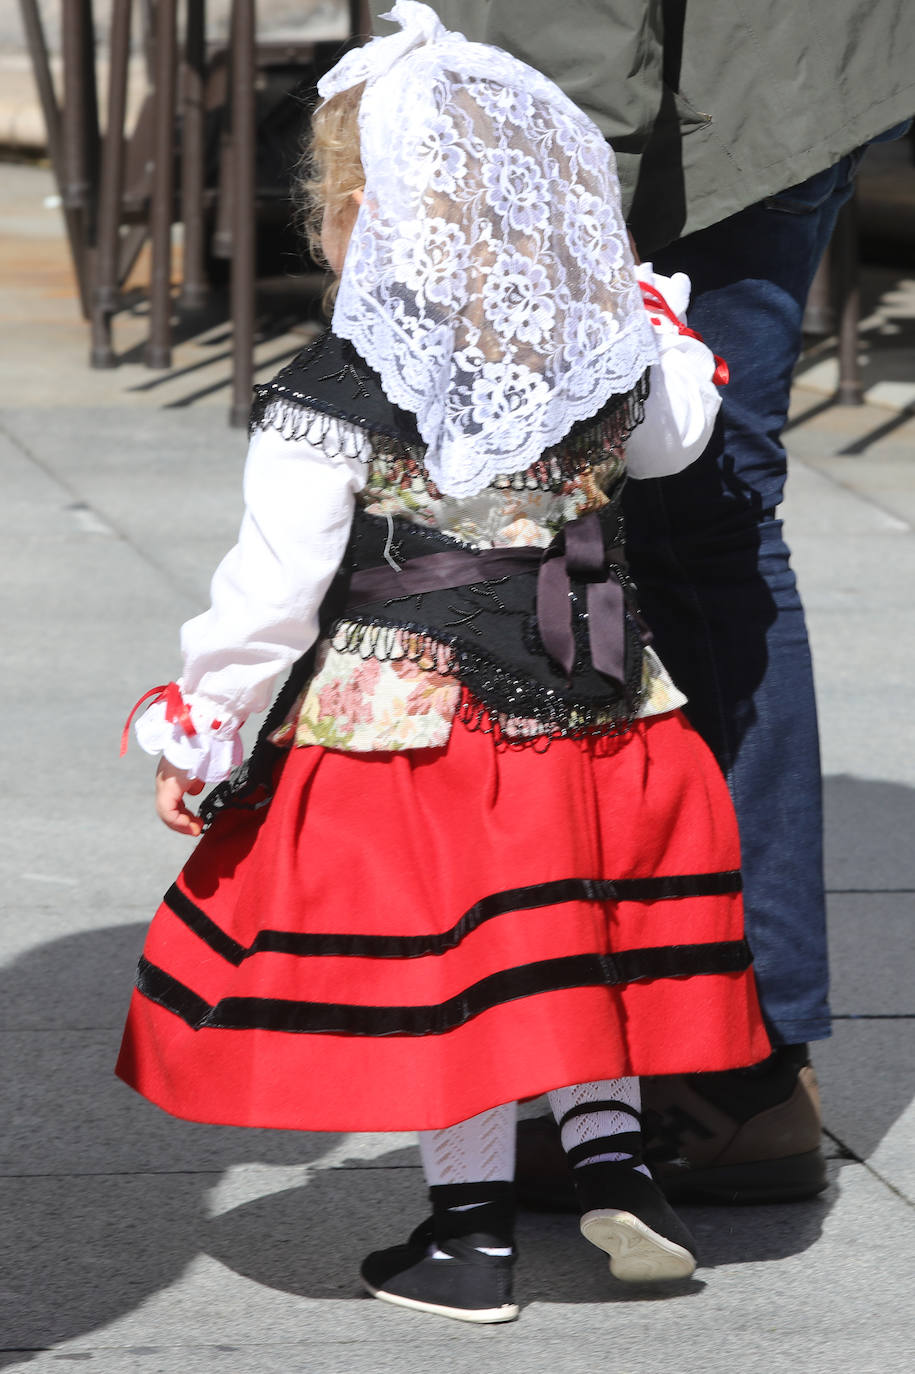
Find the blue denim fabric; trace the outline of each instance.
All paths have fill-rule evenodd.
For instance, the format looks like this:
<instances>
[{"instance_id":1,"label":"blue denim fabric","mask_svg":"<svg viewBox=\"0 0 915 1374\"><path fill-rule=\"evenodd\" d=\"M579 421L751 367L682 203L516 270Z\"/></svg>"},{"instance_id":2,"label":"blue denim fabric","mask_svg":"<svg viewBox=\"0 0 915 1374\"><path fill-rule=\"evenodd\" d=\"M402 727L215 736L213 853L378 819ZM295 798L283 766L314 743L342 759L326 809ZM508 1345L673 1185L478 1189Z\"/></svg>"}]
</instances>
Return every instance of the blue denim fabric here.
<instances>
[{"instance_id":1,"label":"blue denim fabric","mask_svg":"<svg viewBox=\"0 0 915 1374\"><path fill-rule=\"evenodd\" d=\"M748 936L753 950L763 1009L773 1041L792 1044L830 1035L822 848L822 805L816 708L805 618L776 509L783 496L787 463L780 437L786 419L792 374L800 351L802 318L809 287L842 205L849 195L858 155L850 154L840 163L665 250L654 262L661 272L687 271L693 283L689 322L729 364L731 377L713 438L703 456L683 473L666 479L629 482L626 493L629 555L645 615L664 663L689 698L688 714L716 755L729 782L740 825Z\"/></svg>"}]
</instances>

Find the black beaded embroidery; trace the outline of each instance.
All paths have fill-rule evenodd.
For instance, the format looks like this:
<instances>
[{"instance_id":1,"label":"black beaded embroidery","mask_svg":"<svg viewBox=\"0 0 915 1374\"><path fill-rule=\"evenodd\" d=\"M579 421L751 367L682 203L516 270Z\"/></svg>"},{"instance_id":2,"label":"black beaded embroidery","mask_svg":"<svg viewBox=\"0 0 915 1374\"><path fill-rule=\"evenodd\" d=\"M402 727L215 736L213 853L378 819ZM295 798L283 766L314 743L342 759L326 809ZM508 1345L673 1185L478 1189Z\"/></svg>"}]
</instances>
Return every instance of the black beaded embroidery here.
<instances>
[{"instance_id":1,"label":"black beaded embroidery","mask_svg":"<svg viewBox=\"0 0 915 1374\"><path fill-rule=\"evenodd\" d=\"M441 496L424 467L425 447L412 414L389 403L382 390L380 379L349 343L327 331L281 370L271 382L257 386L250 416L250 432L271 427L290 441L306 438L334 456L359 454L367 439L371 442L372 459L388 467L391 479L419 477L435 500ZM545 451L536 462L523 471L497 477L491 484L495 489L551 491L605 460L611 452L619 452L633 429L642 421L649 387L648 370L626 395L612 397L595 416L575 423L560 443Z\"/></svg>"}]
</instances>

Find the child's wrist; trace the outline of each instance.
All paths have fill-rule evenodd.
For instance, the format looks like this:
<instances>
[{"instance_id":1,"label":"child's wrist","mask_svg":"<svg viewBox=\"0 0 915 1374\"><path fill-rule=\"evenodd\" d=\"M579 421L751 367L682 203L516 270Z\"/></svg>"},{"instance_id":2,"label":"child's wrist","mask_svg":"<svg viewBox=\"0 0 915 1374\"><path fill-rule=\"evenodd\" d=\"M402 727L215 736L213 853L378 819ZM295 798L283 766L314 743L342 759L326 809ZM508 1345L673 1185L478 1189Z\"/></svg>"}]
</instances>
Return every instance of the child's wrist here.
<instances>
[{"instance_id":1,"label":"child's wrist","mask_svg":"<svg viewBox=\"0 0 915 1374\"><path fill-rule=\"evenodd\" d=\"M138 744L149 754L161 754L173 767L205 782L222 781L242 761L243 749L239 732L242 721L205 698L182 692L179 684L171 684L174 690L153 703L143 716L136 721L134 728Z\"/></svg>"}]
</instances>

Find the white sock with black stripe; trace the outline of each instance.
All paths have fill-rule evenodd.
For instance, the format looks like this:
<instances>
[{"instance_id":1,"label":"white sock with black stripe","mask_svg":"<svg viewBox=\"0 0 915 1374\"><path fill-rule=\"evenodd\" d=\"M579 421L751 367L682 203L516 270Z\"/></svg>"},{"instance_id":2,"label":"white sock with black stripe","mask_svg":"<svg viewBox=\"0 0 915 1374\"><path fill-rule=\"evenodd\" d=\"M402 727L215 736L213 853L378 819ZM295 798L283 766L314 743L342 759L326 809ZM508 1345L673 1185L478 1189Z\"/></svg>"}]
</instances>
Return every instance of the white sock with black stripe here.
<instances>
[{"instance_id":1,"label":"white sock with black stripe","mask_svg":"<svg viewBox=\"0 0 915 1374\"><path fill-rule=\"evenodd\" d=\"M560 1128L561 1141L572 1168L603 1161L618 1161L631 1159L639 1153L641 1129L640 1104L640 1085L637 1076L574 1085L547 1093L553 1114ZM650 1178L649 1169L641 1163L633 1166Z\"/></svg>"}]
</instances>

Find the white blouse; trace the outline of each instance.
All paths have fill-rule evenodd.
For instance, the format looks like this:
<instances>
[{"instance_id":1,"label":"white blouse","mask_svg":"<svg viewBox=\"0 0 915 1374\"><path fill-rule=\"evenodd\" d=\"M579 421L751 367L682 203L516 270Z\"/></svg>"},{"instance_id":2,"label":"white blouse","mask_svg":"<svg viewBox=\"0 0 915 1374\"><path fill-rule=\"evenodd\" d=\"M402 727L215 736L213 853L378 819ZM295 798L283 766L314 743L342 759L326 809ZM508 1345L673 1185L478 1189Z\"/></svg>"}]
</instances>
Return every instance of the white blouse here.
<instances>
[{"instance_id":1,"label":"white blouse","mask_svg":"<svg viewBox=\"0 0 915 1374\"><path fill-rule=\"evenodd\" d=\"M173 765L206 782L222 781L242 759L239 729L248 715L267 709L276 680L317 640L319 607L344 556L358 493L365 487L369 472L370 441L333 424L329 433L324 415L311 436L289 440L271 427L256 431L249 446L244 477L245 510L237 544L220 563L212 579L210 608L181 627L182 675L178 681L195 733L166 718L166 703L157 701L134 725L138 742L148 753L163 753ZM715 361L700 341L680 335L671 320L655 316L661 361L653 367L644 423L637 427L626 446L626 467L633 478L655 477L679 471L705 449L720 401L711 379ZM687 277L658 278L647 263L638 269L640 279L656 286L681 317L690 296ZM318 442L319 430L325 434L324 447Z\"/></svg>"}]
</instances>

